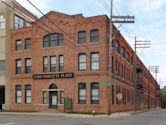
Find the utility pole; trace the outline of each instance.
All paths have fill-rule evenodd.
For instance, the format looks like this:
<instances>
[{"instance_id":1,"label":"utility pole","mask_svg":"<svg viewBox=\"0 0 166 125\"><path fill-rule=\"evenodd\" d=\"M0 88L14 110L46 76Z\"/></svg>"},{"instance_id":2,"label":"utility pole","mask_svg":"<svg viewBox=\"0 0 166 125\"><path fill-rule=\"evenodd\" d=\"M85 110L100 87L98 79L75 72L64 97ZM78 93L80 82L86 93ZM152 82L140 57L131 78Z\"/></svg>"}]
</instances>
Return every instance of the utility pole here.
<instances>
[{"instance_id":1,"label":"utility pole","mask_svg":"<svg viewBox=\"0 0 166 125\"><path fill-rule=\"evenodd\" d=\"M113 83L112 76L111 68L112 66L112 42L114 33L113 32L113 23L134 23L134 21L135 17L133 16L117 16L113 15L113 0L110 0L110 8L111 6L110 11L110 27L109 40L108 55L108 60L107 75L107 83L108 85L106 86L107 92L108 103L107 106L107 115L110 115L111 113L110 109L111 111L110 104L111 104L110 101L111 103L110 98L110 87L109 83Z\"/></svg>"},{"instance_id":2,"label":"utility pole","mask_svg":"<svg viewBox=\"0 0 166 125\"><path fill-rule=\"evenodd\" d=\"M159 66L149 66L149 68L150 72L156 73L155 74L155 78L157 82L157 75L159 72Z\"/></svg>"},{"instance_id":3,"label":"utility pole","mask_svg":"<svg viewBox=\"0 0 166 125\"><path fill-rule=\"evenodd\" d=\"M134 80L135 84L134 82L135 92L135 111L137 111L139 107L138 108L139 104L139 101L140 103L139 98L140 92L137 87L139 83L138 82L139 78L139 74L141 73L141 67L140 67L138 63L137 65L137 57L138 59L137 54L137 49L141 49L150 48L150 41L148 40L137 40L136 36L135 39L135 48L134 46L135 50L136 58L135 56L136 61L134 65L134 72L135 82ZM149 77L148 79L148 88L149 86ZM148 90L148 99L149 97L149 88ZM137 70L139 67L140 72L138 72Z\"/></svg>"}]
</instances>

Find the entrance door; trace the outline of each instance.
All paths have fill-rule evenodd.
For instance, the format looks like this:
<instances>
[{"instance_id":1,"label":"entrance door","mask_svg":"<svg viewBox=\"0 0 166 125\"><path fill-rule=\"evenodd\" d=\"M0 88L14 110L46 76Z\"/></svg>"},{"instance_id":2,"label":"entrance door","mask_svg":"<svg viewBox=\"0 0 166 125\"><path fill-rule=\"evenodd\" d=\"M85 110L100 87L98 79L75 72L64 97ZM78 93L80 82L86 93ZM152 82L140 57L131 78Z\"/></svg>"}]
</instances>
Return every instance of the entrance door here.
<instances>
[{"instance_id":1,"label":"entrance door","mask_svg":"<svg viewBox=\"0 0 166 125\"><path fill-rule=\"evenodd\" d=\"M0 111L2 108L2 104L6 103L5 102L5 87L4 86L0 86Z\"/></svg>"},{"instance_id":2,"label":"entrance door","mask_svg":"<svg viewBox=\"0 0 166 125\"><path fill-rule=\"evenodd\" d=\"M52 90L57 89L57 86L55 84L51 84L49 88L51 91L49 92L49 108L52 109L57 109L58 99L57 91L52 91Z\"/></svg>"},{"instance_id":3,"label":"entrance door","mask_svg":"<svg viewBox=\"0 0 166 125\"><path fill-rule=\"evenodd\" d=\"M58 103L57 96L57 92L50 92L49 95L49 108L52 109L57 109L57 103L58 105L57 101Z\"/></svg>"}]
</instances>

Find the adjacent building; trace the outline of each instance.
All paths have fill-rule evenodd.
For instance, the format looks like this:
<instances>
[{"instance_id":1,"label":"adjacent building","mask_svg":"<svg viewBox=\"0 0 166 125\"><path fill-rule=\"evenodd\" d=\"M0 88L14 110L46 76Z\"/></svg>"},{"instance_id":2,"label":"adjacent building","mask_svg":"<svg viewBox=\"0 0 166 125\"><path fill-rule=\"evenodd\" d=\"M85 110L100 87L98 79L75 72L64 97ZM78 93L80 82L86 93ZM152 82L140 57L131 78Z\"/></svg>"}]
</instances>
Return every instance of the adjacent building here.
<instances>
[{"instance_id":1,"label":"adjacent building","mask_svg":"<svg viewBox=\"0 0 166 125\"><path fill-rule=\"evenodd\" d=\"M2 104L5 104L6 101L6 107L8 107L9 97L8 99L10 91L6 91L9 90L10 85L8 79L9 81L8 71L11 69L8 69L8 64L6 60L8 60L8 56L10 47L10 42L11 38L10 31L13 29L17 29L30 26L32 22L34 22L37 18L37 17L24 8L14 0L5 0L4 2L0 2L0 109L2 108ZM5 100L5 96L6 94L6 98Z\"/></svg>"},{"instance_id":2,"label":"adjacent building","mask_svg":"<svg viewBox=\"0 0 166 125\"><path fill-rule=\"evenodd\" d=\"M116 33L112 42L112 46L109 46L109 19L106 15L102 15L91 17L85 17L81 14L73 15L69 15L53 11L51 11L44 17L42 17L30 27L21 28L21 29L12 30L11 36L8 68L9 66L10 102L10 109L17 110L31 110L40 111L55 110L59 112L65 112L64 99L69 98L72 100L72 111L87 112L94 110L98 112L103 113L122 111L129 111L129 110L154 108L159 106L159 100L158 96L159 86L148 70L134 52L123 37L120 32ZM108 54L110 49L112 50L112 57L110 62ZM122 100L117 100L117 94L122 93ZM109 76L111 79L109 84L108 80ZM113 30L116 31L116 27L114 26ZM110 63L111 67L107 64Z\"/></svg>"}]
</instances>

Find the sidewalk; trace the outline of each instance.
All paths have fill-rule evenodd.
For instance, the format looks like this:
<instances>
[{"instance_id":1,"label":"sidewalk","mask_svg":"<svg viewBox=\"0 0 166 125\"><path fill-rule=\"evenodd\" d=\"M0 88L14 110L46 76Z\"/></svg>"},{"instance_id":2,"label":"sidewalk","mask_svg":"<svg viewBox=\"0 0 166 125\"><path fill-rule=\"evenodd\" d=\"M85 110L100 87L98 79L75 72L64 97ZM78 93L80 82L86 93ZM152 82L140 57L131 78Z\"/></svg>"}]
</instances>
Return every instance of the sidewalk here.
<instances>
[{"instance_id":1,"label":"sidewalk","mask_svg":"<svg viewBox=\"0 0 166 125\"><path fill-rule=\"evenodd\" d=\"M37 112L0 112L0 115L10 115L25 116L43 116L58 117L63 117L78 118L109 118L107 117L111 118L115 118L124 117L137 114L149 111L151 110L144 110L142 111L137 111L139 112L131 111L127 112L113 113L109 116L105 115L94 115L96 116L90 115L77 114L61 113L53 113Z\"/></svg>"}]
</instances>

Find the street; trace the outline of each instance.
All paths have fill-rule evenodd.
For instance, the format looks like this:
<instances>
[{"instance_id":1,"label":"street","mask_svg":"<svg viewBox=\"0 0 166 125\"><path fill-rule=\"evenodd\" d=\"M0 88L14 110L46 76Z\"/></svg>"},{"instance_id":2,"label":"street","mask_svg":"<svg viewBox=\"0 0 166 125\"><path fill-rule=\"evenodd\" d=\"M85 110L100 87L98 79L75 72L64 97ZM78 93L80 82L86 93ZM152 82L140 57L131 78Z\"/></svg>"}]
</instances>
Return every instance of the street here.
<instances>
[{"instance_id":1,"label":"street","mask_svg":"<svg viewBox=\"0 0 166 125\"><path fill-rule=\"evenodd\" d=\"M51 117L45 116L23 116L5 115L0 115L0 125L165 125L166 123L166 110L162 109L158 109L160 110L154 110L147 112L134 115L127 116L125 117L111 118L107 117L97 118L78 118L60 117L55 117L49 116Z\"/></svg>"}]
</instances>

